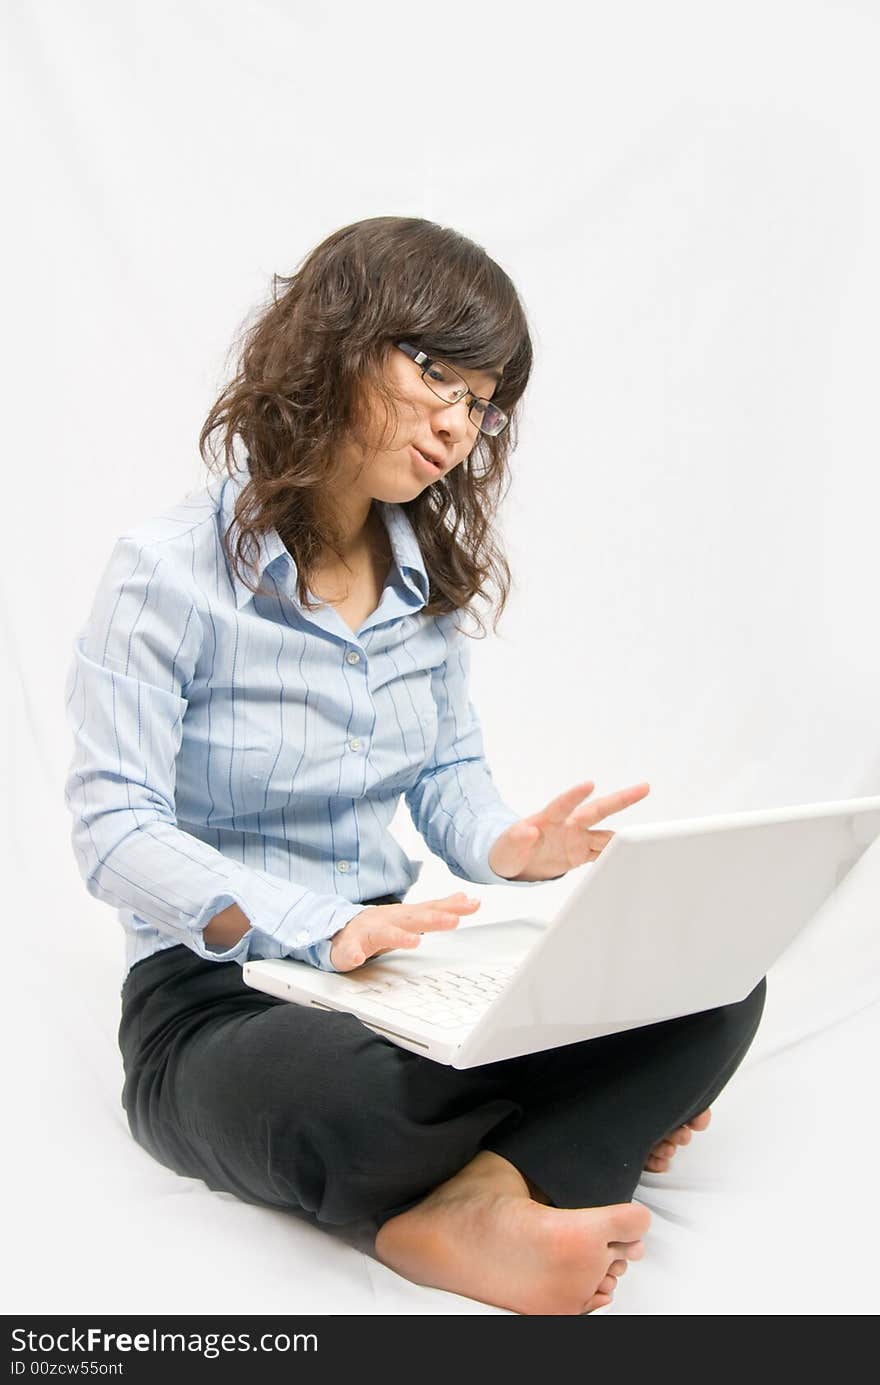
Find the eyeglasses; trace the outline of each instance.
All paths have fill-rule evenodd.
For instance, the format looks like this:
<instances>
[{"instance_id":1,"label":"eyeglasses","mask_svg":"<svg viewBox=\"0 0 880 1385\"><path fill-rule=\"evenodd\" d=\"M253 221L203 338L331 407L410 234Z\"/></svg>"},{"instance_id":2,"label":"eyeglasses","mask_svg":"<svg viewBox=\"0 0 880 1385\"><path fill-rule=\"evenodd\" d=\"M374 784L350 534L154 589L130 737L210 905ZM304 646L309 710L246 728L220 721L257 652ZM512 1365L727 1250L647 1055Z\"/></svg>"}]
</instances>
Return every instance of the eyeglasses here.
<instances>
[{"instance_id":1,"label":"eyeglasses","mask_svg":"<svg viewBox=\"0 0 880 1385\"><path fill-rule=\"evenodd\" d=\"M508 426L509 417L489 400L474 395L463 378L447 364L434 360L407 342L397 342L396 346L420 367L422 379L435 395L448 403L456 403L469 398L468 416L481 432L491 436L498 435Z\"/></svg>"}]
</instances>

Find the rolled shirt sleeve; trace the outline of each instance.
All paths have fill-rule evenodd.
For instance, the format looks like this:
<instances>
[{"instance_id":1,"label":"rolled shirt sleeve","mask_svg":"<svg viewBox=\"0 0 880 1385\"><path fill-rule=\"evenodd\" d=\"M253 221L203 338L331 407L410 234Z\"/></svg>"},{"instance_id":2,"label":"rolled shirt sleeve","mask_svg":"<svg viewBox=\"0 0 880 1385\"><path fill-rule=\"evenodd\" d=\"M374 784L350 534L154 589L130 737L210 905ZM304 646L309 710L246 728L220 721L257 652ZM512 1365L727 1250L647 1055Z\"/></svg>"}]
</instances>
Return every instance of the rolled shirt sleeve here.
<instances>
[{"instance_id":1,"label":"rolled shirt sleeve","mask_svg":"<svg viewBox=\"0 0 880 1385\"><path fill-rule=\"evenodd\" d=\"M454 875L474 883L533 886L544 882L514 880L499 875L489 866L489 852L500 834L523 816L505 804L494 782L485 754L478 715L469 697L470 638L454 628L451 617L437 621L447 641L447 653L444 663L432 673L432 689L438 713L438 732L433 752L422 768L417 781L404 797L415 825L431 850L444 861Z\"/></svg>"},{"instance_id":2,"label":"rolled shirt sleeve","mask_svg":"<svg viewBox=\"0 0 880 1385\"><path fill-rule=\"evenodd\" d=\"M286 954L330 970L329 940L366 906L335 894L323 894L237 862L177 826L175 811L175 762L181 743L188 694L202 642L202 626L184 571L174 567L154 548L123 537L117 543L100 582L89 621L77 638L65 688L68 719L74 734L75 750L65 784L65 802L73 817L72 842L78 866L91 896L136 913L144 921L210 961L245 960L255 930L275 940ZM252 926L235 946L221 951L205 943L204 930L214 915L236 903Z\"/></svg>"}]
</instances>

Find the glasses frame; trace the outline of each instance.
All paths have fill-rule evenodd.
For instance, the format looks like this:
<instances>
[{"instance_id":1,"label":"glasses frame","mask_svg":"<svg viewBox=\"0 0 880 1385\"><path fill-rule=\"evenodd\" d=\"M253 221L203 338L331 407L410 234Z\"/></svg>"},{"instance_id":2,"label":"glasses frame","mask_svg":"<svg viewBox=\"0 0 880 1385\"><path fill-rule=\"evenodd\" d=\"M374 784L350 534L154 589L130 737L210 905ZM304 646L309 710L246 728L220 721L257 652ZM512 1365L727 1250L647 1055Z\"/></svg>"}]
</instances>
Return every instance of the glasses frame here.
<instances>
[{"instance_id":1,"label":"glasses frame","mask_svg":"<svg viewBox=\"0 0 880 1385\"><path fill-rule=\"evenodd\" d=\"M467 382L449 363L438 358L431 358L408 342L398 341L394 344L409 357L420 369L421 376L425 384L433 394L448 405L453 402L443 398L425 378L426 373L433 364L441 364L461 381L466 393L456 403L468 401L468 417L472 418L473 405L478 402L491 406L503 415L505 421L498 433L489 433L482 429L477 421L472 419L479 431L486 436L499 436L508 427L510 420L508 415L489 399L475 394L469 389Z\"/></svg>"}]
</instances>

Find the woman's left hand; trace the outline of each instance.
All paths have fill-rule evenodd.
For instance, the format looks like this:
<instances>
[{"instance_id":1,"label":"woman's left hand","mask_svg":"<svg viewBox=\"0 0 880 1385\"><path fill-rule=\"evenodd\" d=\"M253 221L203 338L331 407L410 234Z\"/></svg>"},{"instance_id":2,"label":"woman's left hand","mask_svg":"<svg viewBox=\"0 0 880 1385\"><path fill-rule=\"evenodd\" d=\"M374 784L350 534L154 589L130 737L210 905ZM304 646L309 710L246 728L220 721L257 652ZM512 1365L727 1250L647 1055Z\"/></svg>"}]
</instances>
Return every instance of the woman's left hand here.
<instances>
[{"instance_id":1,"label":"woman's left hand","mask_svg":"<svg viewBox=\"0 0 880 1385\"><path fill-rule=\"evenodd\" d=\"M511 880L538 881L556 878L583 864L597 859L614 834L611 830L596 830L596 823L645 797L651 791L648 783L642 783L595 800L584 808L579 806L593 791L595 782L586 780L551 801L543 810L510 826L495 841L489 854L489 865L495 873Z\"/></svg>"}]
</instances>

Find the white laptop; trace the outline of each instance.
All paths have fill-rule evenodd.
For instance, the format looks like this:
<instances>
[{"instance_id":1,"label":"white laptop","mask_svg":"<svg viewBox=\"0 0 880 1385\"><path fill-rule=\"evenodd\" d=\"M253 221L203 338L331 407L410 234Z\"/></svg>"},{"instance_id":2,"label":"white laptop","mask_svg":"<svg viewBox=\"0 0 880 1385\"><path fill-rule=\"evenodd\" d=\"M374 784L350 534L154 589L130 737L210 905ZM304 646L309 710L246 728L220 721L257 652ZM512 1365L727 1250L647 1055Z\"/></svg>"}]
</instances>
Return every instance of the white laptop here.
<instances>
[{"instance_id":1,"label":"white laptop","mask_svg":"<svg viewBox=\"0 0 880 1385\"><path fill-rule=\"evenodd\" d=\"M583 866L580 880L552 921L524 918L493 924L459 925L453 932L427 933L413 952L390 952L349 973L328 973L293 959L247 961L242 970L247 984L293 1003L350 1013L390 1042L460 1069L642 1026L744 999L823 904L880 832L880 796L619 828L595 863Z\"/></svg>"}]
</instances>

